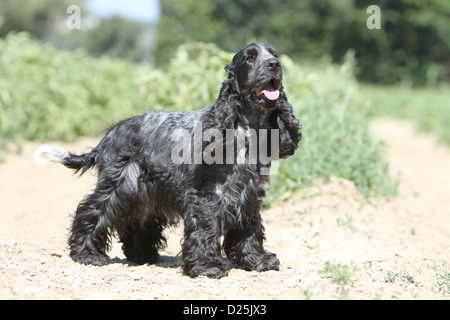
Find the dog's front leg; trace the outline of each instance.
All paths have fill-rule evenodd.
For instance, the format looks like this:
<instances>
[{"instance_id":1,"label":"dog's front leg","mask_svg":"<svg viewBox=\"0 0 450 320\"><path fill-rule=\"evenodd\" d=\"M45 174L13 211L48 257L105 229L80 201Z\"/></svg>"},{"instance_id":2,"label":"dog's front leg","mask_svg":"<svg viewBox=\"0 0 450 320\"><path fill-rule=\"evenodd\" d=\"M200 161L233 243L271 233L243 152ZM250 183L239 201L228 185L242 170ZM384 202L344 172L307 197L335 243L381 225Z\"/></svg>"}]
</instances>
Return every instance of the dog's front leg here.
<instances>
[{"instance_id":1,"label":"dog's front leg","mask_svg":"<svg viewBox=\"0 0 450 320\"><path fill-rule=\"evenodd\" d=\"M262 224L262 220L258 208L252 217L243 226L239 225L229 228L224 237L224 250L228 258L246 270L255 270L259 272L273 270L279 270L279 266L280 262L274 253L269 252L264 249L263 244L265 239L264 232L264 228Z\"/></svg>"},{"instance_id":2,"label":"dog's front leg","mask_svg":"<svg viewBox=\"0 0 450 320\"><path fill-rule=\"evenodd\" d=\"M219 210L217 210L216 201L204 198L197 198L194 204L191 204L184 222L184 240L182 246L182 266L184 274L193 278L202 275L212 278L221 278L228 275L229 265L223 257L221 253L220 237L221 233Z\"/></svg>"}]
</instances>

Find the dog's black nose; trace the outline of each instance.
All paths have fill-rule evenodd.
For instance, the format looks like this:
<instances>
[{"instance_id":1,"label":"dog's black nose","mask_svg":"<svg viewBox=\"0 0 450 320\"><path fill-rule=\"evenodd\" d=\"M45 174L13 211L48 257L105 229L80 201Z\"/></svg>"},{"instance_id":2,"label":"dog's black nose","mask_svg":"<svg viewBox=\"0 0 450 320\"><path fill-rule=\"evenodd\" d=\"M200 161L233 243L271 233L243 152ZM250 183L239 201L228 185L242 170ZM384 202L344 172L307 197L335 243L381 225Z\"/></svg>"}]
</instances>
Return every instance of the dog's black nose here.
<instances>
[{"instance_id":1,"label":"dog's black nose","mask_svg":"<svg viewBox=\"0 0 450 320\"><path fill-rule=\"evenodd\" d=\"M266 66L267 64L267 68L273 71L274 71L278 70L281 66L280 60L275 58L268 60Z\"/></svg>"}]
</instances>

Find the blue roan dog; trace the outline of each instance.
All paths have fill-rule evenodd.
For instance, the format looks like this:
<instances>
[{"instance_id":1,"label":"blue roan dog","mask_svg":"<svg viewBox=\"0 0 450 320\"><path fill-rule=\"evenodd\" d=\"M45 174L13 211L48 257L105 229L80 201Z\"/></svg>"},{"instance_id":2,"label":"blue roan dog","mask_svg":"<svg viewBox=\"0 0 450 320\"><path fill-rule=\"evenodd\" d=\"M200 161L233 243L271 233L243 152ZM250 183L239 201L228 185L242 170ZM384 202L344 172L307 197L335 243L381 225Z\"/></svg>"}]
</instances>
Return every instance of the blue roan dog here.
<instances>
[{"instance_id":1,"label":"blue roan dog","mask_svg":"<svg viewBox=\"0 0 450 320\"><path fill-rule=\"evenodd\" d=\"M60 163L81 173L95 167L98 173L98 181L94 192L86 196L77 208L70 232L69 243L72 259L76 262L101 266L109 263L110 259L106 253L110 246L111 236L116 233L123 244L123 250L128 260L140 264L157 262L158 250L164 247L166 240L162 234L164 227L184 220L184 234L181 257L183 273L192 277L203 275L213 278L221 278L228 274L230 263L222 256L222 250L231 261L246 270L279 270L279 261L274 253L267 252L263 246L265 238L260 209L265 192L264 185L269 182L268 173L270 163L260 161L261 145L266 156L276 146L278 158L286 158L294 153L302 136L299 123L293 114L292 106L288 102L282 86L282 67L276 51L268 45L253 43L239 51L227 67L228 77L223 83L218 98L212 106L193 112L175 112L149 111L145 114L125 120L111 127L99 144L88 153L76 155L55 147L43 145L36 152L36 157ZM239 145L239 132L258 140L257 148L249 148L249 139ZM207 161L198 155L206 152L215 161ZM194 140L195 131L202 133L200 143ZM181 138L174 138L173 132L183 132ZM175 161L181 159L201 159L198 161ZM215 133L206 137L205 133L212 129ZM191 144L191 148L184 148L184 143ZM230 138L229 132L237 133Z\"/></svg>"}]
</instances>

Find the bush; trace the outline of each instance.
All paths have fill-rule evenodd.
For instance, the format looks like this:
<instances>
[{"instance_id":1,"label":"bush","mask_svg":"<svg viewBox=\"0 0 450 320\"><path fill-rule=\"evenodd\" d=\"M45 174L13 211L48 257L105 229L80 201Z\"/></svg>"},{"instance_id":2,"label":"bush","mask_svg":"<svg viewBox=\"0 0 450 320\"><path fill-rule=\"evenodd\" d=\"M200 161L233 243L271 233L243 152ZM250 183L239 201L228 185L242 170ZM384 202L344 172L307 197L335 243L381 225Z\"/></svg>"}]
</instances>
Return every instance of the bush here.
<instances>
[{"instance_id":1,"label":"bush","mask_svg":"<svg viewBox=\"0 0 450 320\"><path fill-rule=\"evenodd\" d=\"M90 59L84 51L71 52L60 51L49 45L42 44L25 33L18 34L10 34L7 38L0 40L0 121L0 136L3 141L42 140L72 140L79 136L99 135L105 127L122 118L146 110L138 90L138 81L142 71L131 63L104 58L100 59Z\"/></svg>"},{"instance_id":2,"label":"bush","mask_svg":"<svg viewBox=\"0 0 450 320\"><path fill-rule=\"evenodd\" d=\"M353 52L348 52L342 66L329 66L321 71L298 65L285 56L281 59L285 69L285 85L287 94L297 116L302 124L303 139L298 152L283 163L279 174L273 177L272 189L275 194L289 194L299 188L310 185L318 179L327 179L332 176L341 177L353 181L358 189L366 196L375 195L387 195L395 193L396 183L388 177L388 165L384 156L382 142L373 140L368 131L369 108L365 100L359 93L359 87L353 76L354 60Z\"/></svg>"},{"instance_id":3,"label":"bush","mask_svg":"<svg viewBox=\"0 0 450 320\"><path fill-rule=\"evenodd\" d=\"M36 140L71 140L78 136L99 136L105 127L116 121L144 112L147 107L172 111L200 109L213 103L218 94L221 83L226 77L224 66L231 61L232 54L220 50L213 44L192 43L180 46L174 58L165 68L150 71L119 60L89 58L83 51L73 52L60 51L31 39L25 34L14 34L0 42L0 73L5 76L0 79L0 135L5 141ZM304 137L296 154L281 163L278 172L273 178L266 204L287 198L304 187L312 185L315 180L337 176L352 180L366 196L390 193L393 185L387 174L387 164L383 157L381 144L372 140L368 133L368 116L364 101L358 92L358 86L352 75L353 57L350 53L342 66L329 66L322 70L297 65L287 56L282 57L285 73L285 89L296 114L303 126Z\"/></svg>"},{"instance_id":4,"label":"bush","mask_svg":"<svg viewBox=\"0 0 450 320\"><path fill-rule=\"evenodd\" d=\"M186 111L199 109L212 104L218 95L220 86L226 77L226 73L224 69L225 65L231 62L233 54L222 51L213 44L197 43L189 43L180 46L176 52L174 58L162 69L157 69L149 73L144 77L141 88L141 92L146 100L148 105L153 109L163 109L173 111Z\"/></svg>"}]
</instances>

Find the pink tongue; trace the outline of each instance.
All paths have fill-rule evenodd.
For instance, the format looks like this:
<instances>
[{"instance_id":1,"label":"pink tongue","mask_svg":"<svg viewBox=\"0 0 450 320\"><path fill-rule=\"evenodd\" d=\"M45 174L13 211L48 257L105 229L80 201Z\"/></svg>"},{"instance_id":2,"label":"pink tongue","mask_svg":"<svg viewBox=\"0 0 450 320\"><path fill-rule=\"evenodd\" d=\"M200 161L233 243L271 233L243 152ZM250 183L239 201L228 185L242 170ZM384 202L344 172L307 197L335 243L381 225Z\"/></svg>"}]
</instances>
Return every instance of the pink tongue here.
<instances>
[{"instance_id":1,"label":"pink tongue","mask_svg":"<svg viewBox=\"0 0 450 320\"><path fill-rule=\"evenodd\" d=\"M265 95L267 99L272 100L276 100L278 99L280 94L279 90L275 90L271 91L267 90L262 90L262 92L261 93Z\"/></svg>"}]
</instances>

